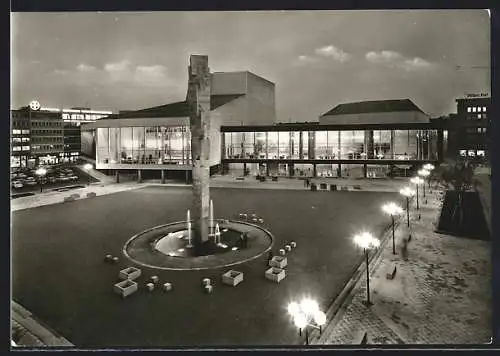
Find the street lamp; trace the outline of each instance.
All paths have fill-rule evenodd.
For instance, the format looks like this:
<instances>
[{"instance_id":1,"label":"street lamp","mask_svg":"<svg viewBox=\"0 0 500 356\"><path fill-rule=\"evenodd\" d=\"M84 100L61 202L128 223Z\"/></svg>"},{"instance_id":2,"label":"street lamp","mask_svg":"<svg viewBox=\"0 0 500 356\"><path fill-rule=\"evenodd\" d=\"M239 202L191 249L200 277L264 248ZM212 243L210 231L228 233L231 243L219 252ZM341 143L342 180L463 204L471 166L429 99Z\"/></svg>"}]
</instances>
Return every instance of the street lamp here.
<instances>
[{"instance_id":1,"label":"street lamp","mask_svg":"<svg viewBox=\"0 0 500 356\"><path fill-rule=\"evenodd\" d=\"M425 178L429 176L431 172L426 169L422 169L418 171L418 175L423 177L423 178L425 182ZM423 184L423 195L424 199L426 197L425 190L425 184Z\"/></svg>"},{"instance_id":2,"label":"street lamp","mask_svg":"<svg viewBox=\"0 0 500 356\"><path fill-rule=\"evenodd\" d=\"M424 180L421 178L417 176L410 179L411 183L415 184L416 186L416 198L417 210L419 210L419 185L424 183ZM425 187L424 188L425 190Z\"/></svg>"},{"instance_id":3,"label":"street lamp","mask_svg":"<svg viewBox=\"0 0 500 356\"><path fill-rule=\"evenodd\" d=\"M43 191L43 187L42 182L43 177L46 175L47 171L45 168L41 167L35 171L35 174L39 177L40 193Z\"/></svg>"},{"instance_id":4,"label":"street lamp","mask_svg":"<svg viewBox=\"0 0 500 356\"><path fill-rule=\"evenodd\" d=\"M306 341L306 345L309 345L309 339L308 326L318 329L322 334L322 327L326 322L326 317L325 313L321 311L318 304L315 300L308 298L303 298L300 303L294 302L290 302L288 306L288 312L292 317L295 325L299 330L299 337L302 333L303 328L305 332Z\"/></svg>"},{"instance_id":5,"label":"street lamp","mask_svg":"<svg viewBox=\"0 0 500 356\"><path fill-rule=\"evenodd\" d=\"M388 203L382 206L382 210L386 213L390 215L392 220L392 232L393 254L396 254L395 243L395 215L400 215L403 211L403 210L400 206L393 202Z\"/></svg>"},{"instance_id":6,"label":"street lamp","mask_svg":"<svg viewBox=\"0 0 500 356\"><path fill-rule=\"evenodd\" d=\"M90 176L89 171L93 168L92 164L88 163L86 164L85 164L83 168L84 168L87 173L88 177L88 186L90 186Z\"/></svg>"},{"instance_id":7,"label":"street lamp","mask_svg":"<svg viewBox=\"0 0 500 356\"><path fill-rule=\"evenodd\" d=\"M407 223L408 229L410 226L409 207L409 200L414 194L415 196L415 191L413 190L409 187L405 187L400 190L400 194L406 197L406 203L407 219Z\"/></svg>"},{"instance_id":8,"label":"street lamp","mask_svg":"<svg viewBox=\"0 0 500 356\"><path fill-rule=\"evenodd\" d=\"M425 165L422 167L430 173L435 169L435 166L429 163ZM430 192L431 184L430 179L429 181L428 179L429 190Z\"/></svg>"},{"instance_id":9,"label":"street lamp","mask_svg":"<svg viewBox=\"0 0 500 356\"><path fill-rule=\"evenodd\" d=\"M365 255L366 263L366 274L367 296L366 305L369 306L371 305L370 299L369 278L369 268L368 251L369 249L378 247L380 245L380 241L367 232L363 232L354 236L354 243L363 249Z\"/></svg>"}]
</instances>

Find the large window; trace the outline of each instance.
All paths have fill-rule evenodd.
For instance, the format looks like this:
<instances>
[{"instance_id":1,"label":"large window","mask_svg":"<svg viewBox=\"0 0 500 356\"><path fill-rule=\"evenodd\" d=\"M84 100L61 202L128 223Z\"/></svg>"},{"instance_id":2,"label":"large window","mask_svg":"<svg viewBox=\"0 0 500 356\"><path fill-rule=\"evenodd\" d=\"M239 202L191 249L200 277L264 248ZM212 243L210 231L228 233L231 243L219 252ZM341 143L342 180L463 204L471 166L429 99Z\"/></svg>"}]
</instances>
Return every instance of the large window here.
<instances>
[{"instance_id":1,"label":"large window","mask_svg":"<svg viewBox=\"0 0 500 356\"><path fill-rule=\"evenodd\" d=\"M282 159L286 159L290 158L290 133L288 132L279 132L278 135L278 148L279 158Z\"/></svg>"},{"instance_id":2,"label":"large window","mask_svg":"<svg viewBox=\"0 0 500 356\"><path fill-rule=\"evenodd\" d=\"M355 130L351 131L340 131L341 139L341 159L359 159L366 158L365 137L365 132L361 130Z\"/></svg>"},{"instance_id":3,"label":"large window","mask_svg":"<svg viewBox=\"0 0 500 356\"><path fill-rule=\"evenodd\" d=\"M267 145L268 143L268 158L271 159L277 159L278 157L278 136L279 138L278 132L268 132Z\"/></svg>"}]
</instances>

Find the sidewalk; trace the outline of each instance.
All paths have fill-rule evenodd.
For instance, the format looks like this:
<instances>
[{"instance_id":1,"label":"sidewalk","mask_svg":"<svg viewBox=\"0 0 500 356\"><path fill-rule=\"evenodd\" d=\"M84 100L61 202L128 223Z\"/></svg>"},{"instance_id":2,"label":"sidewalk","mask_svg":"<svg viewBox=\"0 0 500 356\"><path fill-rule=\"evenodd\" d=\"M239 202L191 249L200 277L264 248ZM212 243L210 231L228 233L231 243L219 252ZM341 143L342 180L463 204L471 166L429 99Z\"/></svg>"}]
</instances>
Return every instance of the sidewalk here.
<instances>
[{"instance_id":1,"label":"sidewalk","mask_svg":"<svg viewBox=\"0 0 500 356\"><path fill-rule=\"evenodd\" d=\"M298 190L310 190L304 186L304 180L293 178L279 177L277 182L272 181L271 177L267 177L265 182L258 182L254 176L250 176L244 177L244 180L237 180L235 175L218 175L212 177L210 183L211 187L249 188L258 189L275 189ZM311 183L316 183L318 186L318 191L321 191L319 184L323 183L327 183L327 190L330 190L329 184L336 184L338 189L341 190L341 187L346 187L350 191L369 191L392 192L398 192L403 185L408 184L408 179L353 179L331 178L311 178Z\"/></svg>"},{"instance_id":2,"label":"sidewalk","mask_svg":"<svg viewBox=\"0 0 500 356\"><path fill-rule=\"evenodd\" d=\"M392 255L392 247L390 243L385 245L380 262L370 266L370 294L373 305L367 308L362 302L366 299L366 278L361 278L336 315L329 321L320 337L312 340L311 344L360 344L363 333L367 333L367 344L483 344L490 342L492 334L491 242L441 235L432 231L440 213L439 202L434 195L427 194L428 204L421 206L422 220L412 220L412 238L409 244L409 261L404 261L400 258L399 245L396 256ZM394 280L387 279L386 275L394 264L398 268ZM398 240L408 233L406 224L401 224L398 230Z\"/></svg>"},{"instance_id":3,"label":"sidewalk","mask_svg":"<svg viewBox=\"0 0 500 356\"><path fill-rule=\"evenodd\" d=\"M59 336L54 332L50 331L46 326L42 326L33 316L31 313L12 300L11 314L12 326L11 324L12 334L12 339L15 343L17 347L44 347L48 346L53 347L72 347L74 345L64 338Z\"/></svg>"}]
</instances>

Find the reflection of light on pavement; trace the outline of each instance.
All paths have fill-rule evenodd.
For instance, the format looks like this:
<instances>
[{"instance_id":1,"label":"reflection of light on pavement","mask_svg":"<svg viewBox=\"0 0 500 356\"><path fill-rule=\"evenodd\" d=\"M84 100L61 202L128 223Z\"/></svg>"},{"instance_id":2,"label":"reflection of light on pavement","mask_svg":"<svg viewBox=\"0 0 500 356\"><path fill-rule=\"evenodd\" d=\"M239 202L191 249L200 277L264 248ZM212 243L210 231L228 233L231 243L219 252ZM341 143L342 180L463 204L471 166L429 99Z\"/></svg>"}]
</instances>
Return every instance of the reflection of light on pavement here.
<instances>
[{"instance_id":1,"label":"reflection of light on pavement","mask_svg":"<svg viewBox=\"0 0 500 356\"><path fill-rule=\"evenodd\" d=\"M178 248L178 252L184 252L184 248L180 248L179 250Z\"/></svg>"},{"instance_id":2,"label":"reflection of light on pavement","mask_svg":"<svg viewBox=\"0 0 500 356\"><path fill-rule=\"evenodd\" d=\"M233 247L232 250L235 251L239 249L237 247Z\"/></svg>"}]
</instances>

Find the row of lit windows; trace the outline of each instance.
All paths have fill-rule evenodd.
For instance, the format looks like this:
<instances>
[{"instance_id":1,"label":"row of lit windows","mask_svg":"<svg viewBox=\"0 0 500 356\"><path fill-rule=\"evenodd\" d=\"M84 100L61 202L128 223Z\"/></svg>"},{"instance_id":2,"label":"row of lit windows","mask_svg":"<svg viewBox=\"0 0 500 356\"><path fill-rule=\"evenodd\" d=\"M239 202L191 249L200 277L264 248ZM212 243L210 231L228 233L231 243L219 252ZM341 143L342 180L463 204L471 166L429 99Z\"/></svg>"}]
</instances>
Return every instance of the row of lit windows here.
<instances>
[{"instance_id":1,"label":"row of lit windows","mask_svg":"<svg viewBox=\"0 0 500 356\"><path fill-rule=\"evenodd\" d=\"M63 137L32 137L32 142L42 143L45 142L63 142Z\"/></svg>"},{"instance_id":2,"label":"row of lit windows","mask_svg":"<svg viewBox=\"0 0 500 356\"><path fill-rule=\"evenodd\" d=\"M63 134L63 131L61 130L32 130L32 134L35 135L35 134L42 135L50 134L61 135Z\"/></svg>"},{"instance_id":3,"label":"row of lit windows","mask_svg":"<svg viewBox=\"0 0 500 356\"><path fill-rule=\"evenodd\" d=\"M41 122L36 121L32 121L32 127L53 127L55 126L60 127L64 124L62 122L58 121L59 122L49 121L39 121Z\"/></svg>"},{"instance_id":4,"label":"row of lit windows","mask_svg":"<svg viewBox=\"0 0 500 356\"><path fill-rule=\"evenodd\" d=\"M486 133L486 128L484 127L479 127L475 128L467 128L467 133Z\"/></svg>"},{"instance_id":5,"label":"row of lit windows","mask_svg":"<svg viewBox=\"0 0 500 356\"><path fill-rule=\"evenodd\" d=\"M473 157L477 156L480 157L484 157L485 155L485 151L483 150L459 150L459 155L463 157L470 156L468 157Z\"/></svg>"},{"instance_id":6,"label":"row of lit windows","mask_svg":"<svg viewBox=\"0 0 500 356\"><path fill-rule=\"evenodd\" d=\"M29 142L30 140L30 138L28 137L13 137L12 140L12 142L16 143L23 142Z\"/></svg>"},{"instance_id":7,"label":"row of lit windows","mask_svg":"<svg viewBox=\"0 0 500 356\"><path fill-rule=\"evenodd\" d=\"M486 112L486 107L482 106L484 107L477 107L473 106L475 107L467 107L467 112L475 112L473 113L478 112Z\"/></svg>"},{"instance_id":8,"label":"row of lit windows","mask_svg":"<svg viewBox=\"0 0 500 356\"><path fill-rule=\"evenodd\" d=\"M30 150L30 146L15 146L11 149L14 151L28 151Z\"/></svg>"},{"instance_id":9,"label":"row of lit windows","mask_svg":"<svg viewBox=\"0 0 500 356\"><path fill-rule=\"evenodd\" d=\"M58 149L62 149L63 147L63 145L32 145L31 148L36 151L37 150L42 151L47 150Z\"/></svg>"},{"instance_id":10,"label":"row of lit windows","mask_svg":"<svg viewBox=\"0 0 500 356\"><path fill-rule=\"evenodd\" d=\"M13 135L28 134L30 133L30 130L22 130L16 129L12 130L12 132Z\"/></svg>"}]
</instances>

